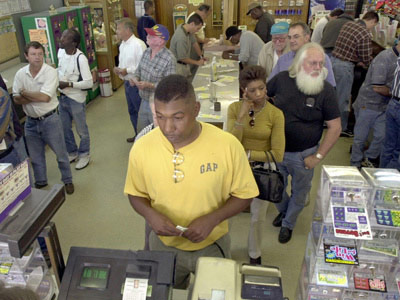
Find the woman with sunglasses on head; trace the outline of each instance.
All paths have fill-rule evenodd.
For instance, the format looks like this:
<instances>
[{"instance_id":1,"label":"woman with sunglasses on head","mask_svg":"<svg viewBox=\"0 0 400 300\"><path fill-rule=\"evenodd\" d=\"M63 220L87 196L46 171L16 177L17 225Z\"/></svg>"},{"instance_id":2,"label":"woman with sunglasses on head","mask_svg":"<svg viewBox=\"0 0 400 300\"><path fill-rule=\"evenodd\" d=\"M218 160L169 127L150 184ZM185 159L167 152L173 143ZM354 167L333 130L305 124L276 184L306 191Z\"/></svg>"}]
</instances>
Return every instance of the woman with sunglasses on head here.
<instances>
[{"instance_id":1,"label":"woman with sunglasses on head","mask_svg":"<svg viewBox=\"0 0 400 300\"><path fill-rule=\"evenodd\" d=\"M248 66L241 71L239 77L240 88L243 93L243 99L230 105L228 109L228 131L238 138L244 147L250 162L264 162L273 161L271 156L267 152L271 153L277 162L281 162L283 158L285 146L284 123L284 117L282 111L272 104L268 102L266 92L266 74L265 69L260 66ZM250 207L251 217L251 221L248 240L248 251L250 259L250 263L257 264L261 264L262 223L265 221L267 208L270 202L254 198Z\"/></svg>"}]
</instances>

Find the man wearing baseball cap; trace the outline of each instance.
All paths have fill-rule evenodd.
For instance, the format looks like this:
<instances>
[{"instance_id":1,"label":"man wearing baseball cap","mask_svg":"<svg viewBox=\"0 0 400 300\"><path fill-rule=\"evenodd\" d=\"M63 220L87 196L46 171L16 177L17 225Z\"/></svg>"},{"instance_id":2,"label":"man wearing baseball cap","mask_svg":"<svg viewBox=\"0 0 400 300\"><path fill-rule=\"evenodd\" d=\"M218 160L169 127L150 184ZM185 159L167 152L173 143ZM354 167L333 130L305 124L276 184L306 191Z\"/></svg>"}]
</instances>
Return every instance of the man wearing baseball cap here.
<instances>
[{"instance_id":1,"label":"man wearing baseball cap","mask_svg":"<svg viewBox=\"0 0 400 300\"><path fill-rule=\"evenodd\" d=\"M267 12L264 12L263 8L259 2L251 2L250 4L249 2L247 14L248 15L250 14L251 18L258 21L257 23L254 31L263 41L265 43L269 42L271 40L271 36L270 31L272 26L275 22L275 21L272 15Z\"/></svg>"},{"instance_id":2,"label":"man wearing baseball cap","mask_svg":"<svg viewBox=\"0 0 400 300\"><path fill-rule=\"evenodd\" d=\"M258 35L251 31L243 31L239 30L237 26L231 26L226 29L226 39L230 41L234 45L240 44L239 55L235 54L237 50L227 50L223 52L222 57L225 59L230 59L239 60L242 64L247 65L257 65L258 59L259 54L264 44L264 43Z\"/></svg>"},{"instance_id":3,"label":"man wearing baseball cap","mask_svg":"<svg viewBox=\"0 0 400 300\"><path fill-rule=\"evenodd\" d=\"M276 64L280 56L290 51L288 39L288 34L289 24L286 22L280 22L275 24L271 28L271 32L272 40L264 45L260 52L258 59L258 65L262 66L266 71L267 79L273 68Z\"/></svg>"},{"instance_id":4,"label":"man wearing baseball cap","mask_svg":"<svg viewBox=\"0 0 400 300\"><path fill-rule=\"evenodd\" d=\"M134 74L134 78L130 80L130 84L138 87L140 96L142 101L139 111L137 131L140 132L145 127L153 122L153 118L149 103L149 101L154 95L155 88L160 80L171 74L175 74L176 68L176 60L172 52L168 49L165 46L169 38L169 32L167 28L161 24L157 24L151 28L145 28L147 35L147 43L149 46L143 54L142 58Z\"/></svg>"}]
</instances>

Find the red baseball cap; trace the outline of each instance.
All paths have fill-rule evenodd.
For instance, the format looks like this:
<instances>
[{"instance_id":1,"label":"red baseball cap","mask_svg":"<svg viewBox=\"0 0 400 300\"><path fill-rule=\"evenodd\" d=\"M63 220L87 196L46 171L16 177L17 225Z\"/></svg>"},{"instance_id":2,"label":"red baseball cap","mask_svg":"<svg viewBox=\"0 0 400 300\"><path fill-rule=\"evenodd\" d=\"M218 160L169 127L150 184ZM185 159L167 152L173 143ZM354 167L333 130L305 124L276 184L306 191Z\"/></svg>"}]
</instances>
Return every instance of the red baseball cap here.
<instances>
[{"instance_id":1,"label":"red baseball cap","mask_svg":"<svg viewBox=\"0 0 400 300\"><path fill-rule=\"evenodd\" d=\"M157 36L165 40L166 41L168 41L169 37L169 33L168 29L164 26L160 24L156 24L151 28L144 28L148 35Z\"/></svg>"}]
</instances>

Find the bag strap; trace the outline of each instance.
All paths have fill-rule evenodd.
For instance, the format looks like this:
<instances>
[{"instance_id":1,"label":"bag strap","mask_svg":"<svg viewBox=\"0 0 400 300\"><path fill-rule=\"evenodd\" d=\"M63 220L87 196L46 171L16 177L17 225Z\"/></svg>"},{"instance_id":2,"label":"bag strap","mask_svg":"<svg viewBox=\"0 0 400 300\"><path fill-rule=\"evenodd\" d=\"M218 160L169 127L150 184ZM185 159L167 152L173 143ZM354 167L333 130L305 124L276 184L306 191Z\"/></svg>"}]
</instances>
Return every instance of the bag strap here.
<instances>
[{"instance_id":1,"label":"bag strap","mask_svg":"<svg viewBox=\"0 0 400 300\"><path fill-rule=\"evenodd\" d=\"M266 150L266 154L269 165L270 167L270 160L268 154L270 155L275 165L276 171L279 171L278 165L275 159L273 154L271 153L273 152L267 151Z\"/></svg>"},{"instance_id":2,"label":"bag strap","mask_svg":"<svg viewBox=\"0 0 400 300\"><path fill-rule=\"evenodd\" d=\"M80 70L80 66L79 59L80 55L82 55L82 53L80 53L79 55L78 53L77 60L77 66L79 74L78 81L78 82L83 80L82 79L82 78Z\"/></svg>"}]
</instances>

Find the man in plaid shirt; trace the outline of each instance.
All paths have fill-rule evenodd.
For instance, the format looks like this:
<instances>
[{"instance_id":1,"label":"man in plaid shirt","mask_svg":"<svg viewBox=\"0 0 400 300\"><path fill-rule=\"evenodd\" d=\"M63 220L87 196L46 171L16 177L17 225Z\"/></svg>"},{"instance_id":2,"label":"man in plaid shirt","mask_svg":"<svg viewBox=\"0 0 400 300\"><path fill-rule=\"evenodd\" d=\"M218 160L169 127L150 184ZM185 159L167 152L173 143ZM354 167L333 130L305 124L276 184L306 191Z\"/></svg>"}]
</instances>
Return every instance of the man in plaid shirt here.
<instances>
[{"instance_id":1,"label":"man in plaid shirt","mask_svg":"<svg viewBox=\"0 0 400 300\"><path fill-rule=\"evenodd\" d=\"M169 38L169 31L164 25L157 24L151 28L145 28L147 35L147 43L149 46L144 53L134 75L134 78L130 80L130 84L138 87L140 96L142 100L139 111L138 118L138 132L153 122L153 118L149 103L150 98L154 96L155 89L159 81L170 74L175 74L176 68L176 59L172 52L168 49L165 46Z\"/></svg>"},{"instance_id":2,"label":"man in plaid shirt","mask_svg":"<svg viewBox=\"0 0 400 300\"><path fill-rule=\"evenodd\" d=\"M372 50L370 30L377 25L379 18L378 14L373 11L369 11L364 15L362 19L355 22L347 22L342 28L336 41L334 50L333 51L332 63L336 84L339 107L341 115L342 132L342 136L350 137L351 135L347 127L349 110L349 100L354 77L354 67L357 63L366 69L372 60Z\"/></svg>"}]
</instances>

